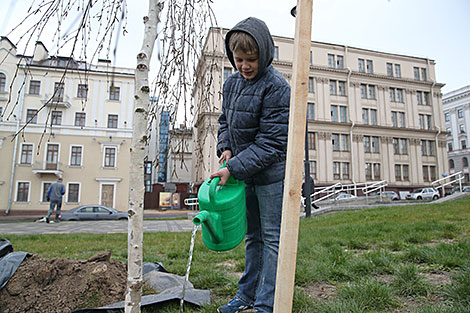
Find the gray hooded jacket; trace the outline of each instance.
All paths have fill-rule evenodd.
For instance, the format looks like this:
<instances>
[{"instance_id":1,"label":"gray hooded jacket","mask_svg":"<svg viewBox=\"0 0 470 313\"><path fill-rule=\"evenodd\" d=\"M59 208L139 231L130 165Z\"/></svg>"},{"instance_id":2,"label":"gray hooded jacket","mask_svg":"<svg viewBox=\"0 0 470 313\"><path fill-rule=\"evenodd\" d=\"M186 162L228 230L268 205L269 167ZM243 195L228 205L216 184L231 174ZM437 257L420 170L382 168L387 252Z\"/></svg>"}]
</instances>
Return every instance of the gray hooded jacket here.
<instances>
[{"instance_id":1,"label":"gray hooded jacket","mask_svg":"<svg viewBox=\"0 0 470 313\"><path fill-rule=\"evenodd\" d=\"M220 156L224 150L231 150L233 156L228 162L227 166L232 176L249 184L264 185L284 180L287 144L290 97L290 86L281 74L271 65L274 53L274 44L268 28L262 20L251 17L240 22L227 33L225 40L227 55L232 65L236 68L232 52L229 48L229 39L233 32L240 31L250 34L258 44L259 52L258 60L259 64L257 77L248 81L238 71L228 77L224 84L223 95L222 113L219 119L220 127L218 135L217 154Z\"/></svg>"}]
</instances>

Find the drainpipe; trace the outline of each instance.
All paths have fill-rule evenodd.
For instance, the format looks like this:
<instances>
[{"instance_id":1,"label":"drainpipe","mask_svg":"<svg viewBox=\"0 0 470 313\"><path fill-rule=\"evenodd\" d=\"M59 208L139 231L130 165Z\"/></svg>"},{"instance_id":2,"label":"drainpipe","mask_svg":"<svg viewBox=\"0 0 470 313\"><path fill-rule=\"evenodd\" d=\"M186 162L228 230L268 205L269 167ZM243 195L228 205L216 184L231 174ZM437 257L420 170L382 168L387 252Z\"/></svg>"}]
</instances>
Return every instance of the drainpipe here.
<instances>
[{"instance_id":1,"label":"drainpipe","mask_svg":"<svg viewBox=\"0 0 470 313\"><path fill-rule=\"evenodd\" d=\"M349 119L351 123L351 126L349 132L351 152L351 168L350 166L351 172L351 176L352 182L354 185L354 191L355 195L357 195L356 184L354 177L354 172L355 174L354 167L354 161L355 161L353 149L353 128L355 127L355 123L351 116L352 109L351 104L351 96L348 91L348 101L349 115ZM348 66L347 68L348 72L347 77L347 82L348 90L349 92L350 81L350 77L352 73L352 71ZM346 48L345 47L347 53L347 46Z\"/></svg>"},{"instance_id":2,"label":"drainpipe","mask_svg":"<svg viewBox=\"0 0 470 313\"><path fill-rule=\"evenodd\" d=\"M440 174L439 150L438 137L441 133L442 131L438 125L435 117L435 121L436 127L438 131L435 136L435 145L436 149L435 154L436 152L437 168L437 173L438 177L442 176ZM431 106L434 107L433 98L433 89L436 83L437 82L433 82L431 87L430 96ZM442 189L442 196L444 196L445 192L444 187ZM430 61L428 60L427 60L428 62Z\"/></svg>"},{"instance_id":3,"label":"drainpipe","mask_svg":"<svg viewBox=\"0 0 470 313\"><path fill-rule=\"evenodd\" d=\"M15 138L13 153L11 168L11 172L9 192L8 202L6 211L3 214L8 215L11 209L12 204L14 179L15 175L18 144L18 135L16 135ZM21 125L22 115L24 103L24 94L26 86L24 85L22 89L20 94L19 105L19 110L17 115L17 119L16 128L15 134L18 134ZM25 81L26 77L25 75L24 79ZM23 69L25 68L20 65Z\"/></svg>"}]
</instances>

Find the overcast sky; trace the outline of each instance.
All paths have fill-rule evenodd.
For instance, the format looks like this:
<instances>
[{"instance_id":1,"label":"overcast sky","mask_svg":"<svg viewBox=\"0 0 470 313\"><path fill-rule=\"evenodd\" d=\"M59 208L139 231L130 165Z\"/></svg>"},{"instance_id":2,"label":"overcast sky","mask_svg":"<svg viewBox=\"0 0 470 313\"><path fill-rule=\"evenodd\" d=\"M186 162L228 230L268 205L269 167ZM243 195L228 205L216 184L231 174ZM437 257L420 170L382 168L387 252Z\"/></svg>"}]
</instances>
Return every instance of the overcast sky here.
<instances>
[{"instance_id":1,"label":"overcast sky","mask_svg":"<svg viewBox=\"0 0 470 313\"><path fill-rule=\"evenodd\" d=\"M445 93L470 84L470 0L313 0L313 13L312 40L380 51L433 59L436 63L436 80L447 85L441 90ZM264 20L274 35L294 37L295 21L289 12L297 1L283 0L213 0L213 7L219 27L230 28L246 17L253 16ZM128 34L120 39L120 44L117 55L116 65L126 67L135 67L135 57L142 42L142 18L147 12L147 0L128 0ZM3 5L0 14L0 35L5 35L7 30L23 16L32 0L1 0ZM44 41L45 45L51 50L52 43Z\"/></svg>"}]
</instances>

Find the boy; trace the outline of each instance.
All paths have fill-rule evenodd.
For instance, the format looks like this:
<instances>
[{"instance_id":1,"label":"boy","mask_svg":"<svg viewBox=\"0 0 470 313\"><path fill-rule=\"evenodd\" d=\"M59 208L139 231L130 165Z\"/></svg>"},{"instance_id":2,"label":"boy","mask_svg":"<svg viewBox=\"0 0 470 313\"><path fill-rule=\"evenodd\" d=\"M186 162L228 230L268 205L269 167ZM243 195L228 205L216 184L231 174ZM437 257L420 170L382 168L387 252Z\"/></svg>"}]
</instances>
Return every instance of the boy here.
<instances>
[{"instance_id":1,"label":"boy","mask_svg":"<svg viewBox=\"0 0 470 313\"><path fill-rule=\"evenodd\" d=\"M220 158L219 163L227 162L227 166L210 175L210 178L219 177L222 186L230 176L246 182L247 231L246 244L245 271L238 283L239 289L235 297L228 303L218 308L218 312L223 313L240 312L253 309L257 312L272 312L273 308L281 219L288 131L290 92L290 86L280 73L271 65L274 53L274 42L264 21L251 17L240 22L227 33L225 40L227 55L231 63L238 70L224 82L222 112L219 118L220 127L218 134L217 154Z\"/></svg>"}]
</instances>

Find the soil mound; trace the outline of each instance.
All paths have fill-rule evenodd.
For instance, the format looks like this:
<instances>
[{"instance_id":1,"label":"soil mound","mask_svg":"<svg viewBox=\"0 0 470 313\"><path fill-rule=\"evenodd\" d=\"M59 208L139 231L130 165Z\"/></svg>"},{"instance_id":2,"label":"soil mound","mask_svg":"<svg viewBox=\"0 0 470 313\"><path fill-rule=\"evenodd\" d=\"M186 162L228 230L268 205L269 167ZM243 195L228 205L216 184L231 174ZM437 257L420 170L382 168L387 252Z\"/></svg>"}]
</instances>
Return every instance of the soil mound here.
<instances>
[{"instance_id":1,"label":"soil mound","mask_svg":"<svg viewBox=\"0 0 470 313\"><path fill-rule=\"evenodd\" d=\"M33 313L68 313L79 309L94 308L107 305L124 300L126 291L127 269L125 264L110 260L111 251L103 251L87 260L71 260L59 258L47 259L36 255L26 258L5 287L0 292L0 313L22 313L26 312Z\"/></svg>"}]
</instances>

